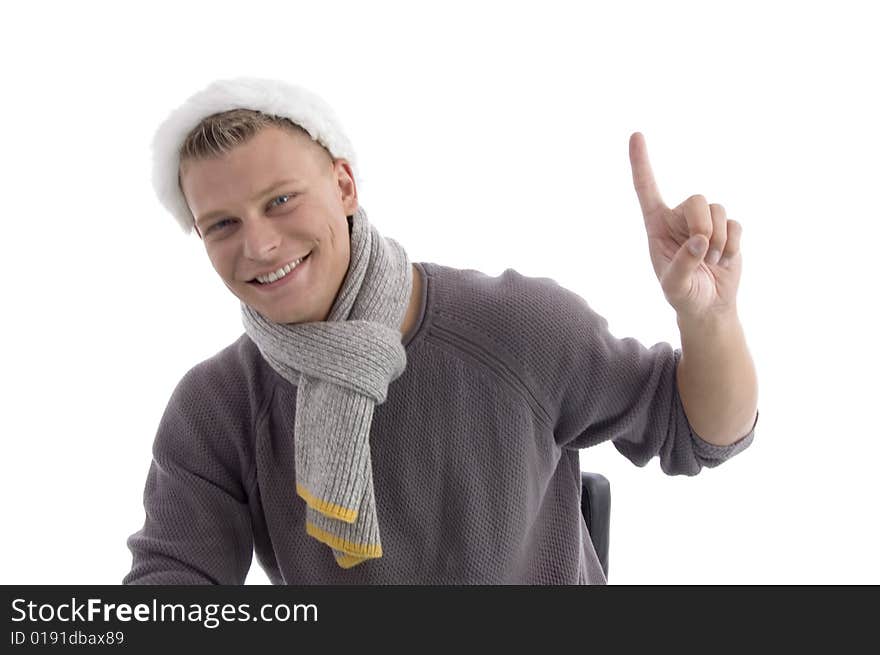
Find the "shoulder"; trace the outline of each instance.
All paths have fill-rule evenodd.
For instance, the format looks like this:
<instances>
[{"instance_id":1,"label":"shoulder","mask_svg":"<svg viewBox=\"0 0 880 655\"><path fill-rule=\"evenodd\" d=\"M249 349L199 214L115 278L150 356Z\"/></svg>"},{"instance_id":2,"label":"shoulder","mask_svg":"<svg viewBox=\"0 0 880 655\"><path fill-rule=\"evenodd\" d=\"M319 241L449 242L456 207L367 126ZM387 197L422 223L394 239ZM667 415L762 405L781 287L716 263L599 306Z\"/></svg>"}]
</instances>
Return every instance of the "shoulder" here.
<instances>
[{"instance_id":1,"label":"shoulder","mask_svg":"<svg viewBox=\"0 0 880 655\"><path fill-rule=\"evenodd\" d=\"M246 382L256 373L258 368L255 357L259 355L255 344L243 332L235 341L215 353L192 366L183 377L191 386L234 387Z\"/></svg>"},{"instance_id":2,"label":"shoulder","mask_svg":"<svg viewBox=\"0 0 880 655\"><path fill-rule=\"evenodd\" d=\"M495 276L473 269L458 269L433 263L424 263L423 267L428 275L432 298L432 312L440 317L470 325L514 347L529 344L533 346L535 337L564 334L575 328L582 329L600 318L581 296L548 277L525 275L510 267Z\"/></svg>"},{"instance_id":3,"label":"shoulder","mask_svg":"<svg viewBox=\"0 0 880 655\"><path fill-rule=\"evenodd\" d=\"M440 330L439 338L448 335L464 349L477 349L506 374L515 376L545 408L547 415L552 415L558 393L586 345L596 340L590 334L601 330L603 318L593 311L582 297L548 277L524 275L511 267L494 276L474 269L457 269L436 264L425 264L424 269L429 277L430 321L432 327Z\"/></svg>"},{"instance_id":4,"label":"shoulder","mask_svg":"<svg viewBox=\"0 0 880 655\"><path fill-rule=\"evenodd\" d=\"M219 418L232 425L242 428L252 424L266 400L267 391L271 391L271 384L266 365L255 343L243 332L234 342L192 366L182 377L173 393L173 399L201 415Z\"/></svg>"}]
</instances>

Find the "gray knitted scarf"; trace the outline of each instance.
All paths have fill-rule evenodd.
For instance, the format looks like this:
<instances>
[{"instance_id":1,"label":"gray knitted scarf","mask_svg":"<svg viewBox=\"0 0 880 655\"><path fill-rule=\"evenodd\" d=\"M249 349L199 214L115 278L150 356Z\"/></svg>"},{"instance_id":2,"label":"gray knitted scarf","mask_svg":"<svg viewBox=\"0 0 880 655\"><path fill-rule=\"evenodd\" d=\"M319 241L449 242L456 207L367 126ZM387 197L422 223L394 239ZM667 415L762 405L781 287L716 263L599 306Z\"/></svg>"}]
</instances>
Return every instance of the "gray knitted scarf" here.
<instances>
[{"instance_id":1,"label":"gray knitted scarf","mask_svg":"<svg viewBox=\"0 0 880 655\"><path fill-rule=\"evenodd\" d=\"M351 256L348 271L326 321L283 324L272 322L241 302L244 329L273 369L297 387L294 444L296 492L306 503L306 533L330 547L338 565L347 569L367 559L383 556L374 494L369 439L374 407L385 401L389 384L404 372L407 357L402 344L400 327L409 303L412 280L411 264L403 247L393 239L382 237L359 206L351 224Z\"/></svg>"}]
</instances>

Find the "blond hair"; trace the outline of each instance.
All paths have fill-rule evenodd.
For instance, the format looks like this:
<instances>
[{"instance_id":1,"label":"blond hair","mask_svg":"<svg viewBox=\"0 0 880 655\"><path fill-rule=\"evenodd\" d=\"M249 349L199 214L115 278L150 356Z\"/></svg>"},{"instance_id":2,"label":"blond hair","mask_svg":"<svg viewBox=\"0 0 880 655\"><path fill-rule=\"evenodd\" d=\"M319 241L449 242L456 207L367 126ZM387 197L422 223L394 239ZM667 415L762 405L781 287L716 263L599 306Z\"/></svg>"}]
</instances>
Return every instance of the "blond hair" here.
<instances>
[{"instance_id":1,"label":"blond hair","mask_svg":"<svg viewBox=\"0 0 880 655\"><path fill-rule=\"evenodd\" d=\"M326 148L318 142L313 140L307 131L286 117L270 115L259 111L241 108L230 110L213 114L204 118L187 135L179 149L179 156L181 169L186 161L195 161L222 156L237 146L246 143L261 130L270 126L280 127L295 135L305 136L321 150L321 156L331 163L335 160ZM178 170L178 186L182 189L180 178L180 170Z\"/></svg>"}]
</instances>

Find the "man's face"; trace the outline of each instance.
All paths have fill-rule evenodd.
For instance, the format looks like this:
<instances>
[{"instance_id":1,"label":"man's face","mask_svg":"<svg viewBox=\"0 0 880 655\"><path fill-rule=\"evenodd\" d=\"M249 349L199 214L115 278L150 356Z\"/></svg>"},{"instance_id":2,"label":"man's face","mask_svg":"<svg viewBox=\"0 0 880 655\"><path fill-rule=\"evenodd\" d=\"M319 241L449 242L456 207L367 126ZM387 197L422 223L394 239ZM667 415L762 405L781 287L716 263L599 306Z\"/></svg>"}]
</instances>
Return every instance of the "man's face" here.
<instances>
[{"instance_id":1,"label":"man's face","mask_svg":"<svg viewBox=\"0 0 880 655\"><path fill-rule=\"evenodd\" d=\"M181 186L212 265L228 288L242 301L269 320L280 323L325 321L348 270L350 255L350 239L346 217L357 209L357 196L350 165L342 158L333 163L327 153L307 136L271 126L262 129L251 139L220 158L183 162L181 169ZM261 284L254 277L282 268L307 254L307 259L273 284Z\"/></svg>"}]
</instances>

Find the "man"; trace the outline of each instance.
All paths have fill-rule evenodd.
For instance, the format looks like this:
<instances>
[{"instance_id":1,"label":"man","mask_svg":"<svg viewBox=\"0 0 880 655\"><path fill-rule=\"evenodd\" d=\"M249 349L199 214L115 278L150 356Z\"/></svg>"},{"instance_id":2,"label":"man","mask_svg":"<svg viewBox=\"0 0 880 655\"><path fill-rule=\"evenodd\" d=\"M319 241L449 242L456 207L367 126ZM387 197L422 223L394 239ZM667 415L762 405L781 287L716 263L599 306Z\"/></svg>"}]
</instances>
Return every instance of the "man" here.
<instances>
[{"instance_id":1,"label":"man","mask_svg":"<svg viewBox=\"0 0 880 655\"><path fill-rule=\"evenodd\" d=\"M648 350L634 339L616 339L583 299L547 278L528 278L510 268L498 277L408 259L402 245L380 235L359 203L353 151L328 106L307 90L270 80L243 78L214 82L169 116L154 140L154 184L160 199L186 231L196 230L219 277L240 301L245 332L236 342L189 370L175 389L158 428L144 495L145 526L127 540L134 559L124 584L243 584L254 553L274 584L606 584L580 510L579 449L609 441L639 467L657 455L665 473L692 475L723 462L751 445L758 414L756 377L736 313L735 296L741 271L740 226L698 195L669 210L655 187L641 133L631 136L630 154L652 258L663 292L678 314L683 349L660 343Z\"/></svg>"}]
</instances>

